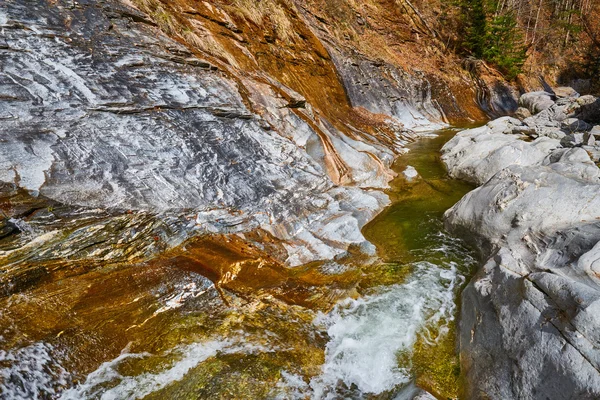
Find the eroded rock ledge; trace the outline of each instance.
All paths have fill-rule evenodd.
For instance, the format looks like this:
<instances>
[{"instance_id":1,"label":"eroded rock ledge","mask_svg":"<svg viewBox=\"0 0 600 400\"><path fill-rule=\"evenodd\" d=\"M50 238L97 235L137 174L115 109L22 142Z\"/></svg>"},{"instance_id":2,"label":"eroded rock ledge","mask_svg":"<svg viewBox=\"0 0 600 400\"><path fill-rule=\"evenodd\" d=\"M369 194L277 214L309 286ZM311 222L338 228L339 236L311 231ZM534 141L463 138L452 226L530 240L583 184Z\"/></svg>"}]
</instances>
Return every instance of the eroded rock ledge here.
<instances>
[{"instance_id":1,"label":"eroded rock ledge","mask_svg":"<svg viewBox=\"0 0 600 400\"><path fill-rule=\"evenodd\" d=\"M514 399L594 399L600 396L600 216L600 172L598 165L596 140L600 127L592 125L600 118L600 100L589 96L581 97L571 91L557 90L557 94L568 92L561 98L549 93L528 93L521 98L521 120L507 117L493 121L483 127L461 132L443 148L443 159L451 175L482 185L468 194L445 214L447 228L469 240L480 249L483 265L463 293L460 332L461 363L467 378L469 398Z\"/></svg>"}]
</instances>

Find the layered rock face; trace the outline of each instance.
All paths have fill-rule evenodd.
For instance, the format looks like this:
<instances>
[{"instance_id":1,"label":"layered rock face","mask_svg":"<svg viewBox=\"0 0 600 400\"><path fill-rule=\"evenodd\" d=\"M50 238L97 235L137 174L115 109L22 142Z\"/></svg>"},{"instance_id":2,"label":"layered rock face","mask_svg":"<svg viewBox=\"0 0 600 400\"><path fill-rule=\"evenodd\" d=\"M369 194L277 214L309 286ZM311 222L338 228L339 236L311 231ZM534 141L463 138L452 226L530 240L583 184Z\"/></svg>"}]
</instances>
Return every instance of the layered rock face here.
<instances>
[{"instance_id":1,"label":"layered rock face","mask_svg":"<svg viewBox=\"0 0 600 400\"><path fill-rule=\"evenodd\" d=\"M294 265L316 258L331 258L352 244L364 242L359 228L387 203L387 198L379 192L359 188L385 188L392 175L388 169L398 148L412 135L396 123L383 120L369 127L388 133L387 147L372 140L351 138L317 117L301 97L281 85L277 94L273 86L255 80L244 85L255 90L248 95L257 97L253 107L264 105L266 116L251 111L240 93L239 82L156 30L145 15L115 2L63 2L31 4L12 0L0 8L0 22L5 33L2 49L2 78L0 180L69 205L158 212L187 210L198 211L197 228L209 231L267 229L280 239L292 242L287 262ZM335 183L345 183L354 187L336 187Z\"/></svg>"},{"instance_id":2,"label":"layered rock face","mask_svg":"<svg viewBox=\"0 0 600 400\"><path fill-rule=\"evenodd\" d=\"M469 398L518 399L594 399L600 397L600 312L600 272L598 268L600 257L600 170L595 163L597 127L590 125L600 116L597 99L572 93L561 99L547 93L528 93L521 98L523 121L507 117L496 120L483 127L461 132L443 148L443 159L452 175L482 185L467 195L445 214L447 228L468 239L480 249L484 264L463 292L460 331L461 362L466 374Z\"/></svg>"},{"instance_id":3,"label":"layered rock face","mask_svg":"<svg viewBox=\"0 0 600 400\"><path fill-rule=\"evenodd\" d=\"M459 84L430 71L416 72L396 63L397 55L380 61L340 43L340 30L327 24L331 10L315 13L320 4L262 3L255 9L248 4L137 1L132 4L109 0L27 2L20 0L9 0L0 5L0 27L4 33L0 43L0 140L0 181L12 184L5 198L18 188L68 206L177 215L185 231L234 233L261 230L283 243L286 251L277 257L289 265L336 257L353 245L371 251L359 229L389 202L381 191L393 177L390 165L405 143L417 137L413 130L434 129L448 122L482 117L475 100L476 90L458 91ZM405 14L375 7L377 17L395 18L408 31ZM7 208L6 218L19 217Z\"/></svg>"}]
</instances>

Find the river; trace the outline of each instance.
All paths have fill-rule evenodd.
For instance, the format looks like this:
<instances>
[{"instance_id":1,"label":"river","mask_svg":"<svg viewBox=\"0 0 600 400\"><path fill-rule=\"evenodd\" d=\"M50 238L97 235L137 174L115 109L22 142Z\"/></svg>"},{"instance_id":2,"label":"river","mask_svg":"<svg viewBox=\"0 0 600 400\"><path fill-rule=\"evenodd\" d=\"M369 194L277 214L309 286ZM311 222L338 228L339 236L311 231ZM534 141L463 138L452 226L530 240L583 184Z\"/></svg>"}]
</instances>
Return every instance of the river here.
<instances>
[{"instance_id":1,"label":"river","mask_svg":"<svg viewBox=\"0 0 600 400\"><path fill-rule=\"evenodd\" d=\"M476 265L472 253L443 229L442 214L473 187L448 178L439 160L439 149L456 131L444 130L409 145L410 152L398 158L394 168L399 174L388 191L393 204L363 229L364 234L377 248L378 258L357 254L344 259L307 265L286 272L260 262L241 260L214 241L200 239L187 244L176 254L167 254L152 262L106 264L95 266L68 264L47 273L25 289L0 297L0 399L218 399L306 399L335 399L339 398L400 399L415 391L415 384L444 399L460 396L460 369L456 353L455 336L458 294ZM225 259L230 260L227 271L220 271L218 283L212 274ZM420 176L409 180L404 173L410 165ZM40 236L34 227L24 226L21 231Z\"/></svg>"}]
</instances>

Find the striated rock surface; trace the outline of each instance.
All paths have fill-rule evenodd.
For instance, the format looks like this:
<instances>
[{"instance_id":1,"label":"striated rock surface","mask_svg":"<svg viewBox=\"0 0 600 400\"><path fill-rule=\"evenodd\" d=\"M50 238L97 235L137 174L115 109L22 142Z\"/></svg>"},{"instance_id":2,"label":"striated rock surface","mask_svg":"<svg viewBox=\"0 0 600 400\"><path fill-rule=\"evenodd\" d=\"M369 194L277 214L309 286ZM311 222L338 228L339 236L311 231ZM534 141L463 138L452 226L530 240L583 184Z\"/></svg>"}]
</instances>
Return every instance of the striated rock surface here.
<instances>
[{"instance_id":1,"label":"striated rock surface","mask_svg":"<svg viewBox=\"0 0 600 400\"><path fill-rule=\"evenodd\" d=\"M311 108L291 92L289 100L258 80L248 83L259 107L263 101L266 115L250 111L240 93L240 84L223 71L196 56L180 44L159 33L143 14L114 2L57 2L52 4L11 1L0 8L0 18L6 44L0 51L2 89L0 107L1 129L0 180L65 204L88 207L165 212L184 210L198 212L197 225L203 231L217 225L239 231L262 227L290 245L287 263L294 265L315 259L332 258L352 244L364 243L360 227L389 202L383 193L359 188L384 188L393 175L388 168L404 140L412 136L399 125L379 125L390 133L388 146L348 137L323 120L316 122ZM347 183L355 187L337 187L334 183Z\"/></svg>"},{"instance_id":2,"label":"striated rock surface","mask_svg":"<svg viewBox=\"0 0 600 400\"><path fill-rule=\"evenodd\" d=\"M394 175L389 166L406 143L418 137L413 130L435 129L451 122L483 117L476 100L477 89L463 89L470 78L463 73L458 80L431 68L420 71L399 62L403 59L384 33L390 26L366 26L355 20L351 28L385 47L385 60L376 59L369 44L357 42L354 49L341 44L347 34L333 10L318 3L260 3L255 8L239 3L220 2L83 0L36 1L10 0L0 5L0 27L3 33L0 50L0 180L66 206L142 212L182 218L181 224L189 234L264 231L284 244L286 253L277 253L281 262L291 265L340 256L353 246L372 252L359 229L389 202L382 192ZM370 9L371 16L399 23L393 37L409 39L414 21L406 11L376 7ZM427 56L440 62L443 58L434 46Z\"/></svg>"},{"instance_id":3,"label":"striated rock surface","mask_svg":"<svg viewBox=\"0 0 600 400\"><path fill-rule=\"evenodd\" d=\"M502 118L478 129L461 132L445 146L443 158L451 174L483 185L468 194L445 214L447 228L467 238L481 251L482 267L463 292L460 328L460 355L467 381L468 398L515 399L594 399L600 397L600 341L597 333L600 326L600 282L597 267L599 258L600 228L600 171L582 142L568 147L561 141L543 135L545 126L558 123L561 116L581 116L576 96L549 105L547 96L525 95L534 116L522 122L511 118Z\"/></svg>"}]
</instances>

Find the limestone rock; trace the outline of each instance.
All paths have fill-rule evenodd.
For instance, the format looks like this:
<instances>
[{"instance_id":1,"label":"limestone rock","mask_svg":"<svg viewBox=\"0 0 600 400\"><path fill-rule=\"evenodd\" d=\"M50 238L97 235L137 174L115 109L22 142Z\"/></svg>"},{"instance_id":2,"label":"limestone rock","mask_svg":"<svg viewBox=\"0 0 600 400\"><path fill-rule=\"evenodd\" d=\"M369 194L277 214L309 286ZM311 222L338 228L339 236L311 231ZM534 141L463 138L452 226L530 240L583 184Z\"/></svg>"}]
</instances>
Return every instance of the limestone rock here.
<instances>
[{"instance_id":1,"label":"limestone rock","mask_svg":"<svg viewBox=\"0 0 600 400\"><path fill-rule=\"evenodd\" d=\"M596 142L596 135L595 135L591 132L585 132L583 138L583 144L589 146L595 146Z\"/></svg>"},{"instance_id":2,"label":"limestone rock","mask_svg":"<svg viewBox=\"0 0 600 400\"><path fill-rule=\"evenodd\" d=\"M495 135L489 127L461 132L443 148L443 158L451 174L483 185L468 194L444 214L447 228L469 240L479 250L484 261L481 268L463 292L460 326L460 358L467 380L467 398L517 399L594 399L600 397L600 325L600 282L596 265L600 257L600 170L590 155L596 151L593 131L569 134L560 141L544 137L517 145L517 135ZM557 108L574 109L572 100L555 105L527 121L532 126L539 124L545 129L558 129L547 126L556 122ZM584 99L584 104L595 104L596 100ZM534 148L545 157L532 151L527 147Z\"/></svg>"},{"instance_id":3,"label":"limestone rock","mask_svg":"<svg viewBox=\"0 0 600 400\"><path fill-rule=\"evenodd\" d=\"M384 189L395 174L389 168L398 150L413 135L400 126L378 121L378 126L386 131L386 144L363 131L353 131L352 139L322 117L316 118L311 106L302 95L269 77L237 77L195 56L190 50L159 31L149 17L117 1L80 1L76 8L67 0L33 3L15 0L7 7L0 4L0 25L10 20L12 28L0 27L9 46L0 50L0 181L12 183L30 192L67 205L120 210L134 210L164 215L196 214L190 232L241 232L260 228L286 243L288 266L319 259L329 259L344 253L351 246L363 246L366 242L359 229L389 202L386 195L374 188Z\"/></svg>"},{"instance_id":4,"label":"limestone rock","mask_svg":"<svg viewBox=\"0 0 600 400\"><path fill-rule=\"evenodd\" d=\"M590 95L586 95L579 98L577 102L580 106L578 111L576 115L577 118L584 120L588 122L600 122L600 98L596 98Z\"/></svg>"},{"instance_id":5,"label":"limestone rock","mask_svg":"<svg viewBox=\"0 0 600 400\"><path fill-rule=\"evenodd\" d=\"M564 147L573 147L580 146L584 143L584 138L583 134L579 133L575 133L577 134L569 134L564 137L560 140L560 144Z\"/></svg>"},{"instance_id":6,"label":"limestone rock","mask_svg":"<svg viewBox=\"0 0 600 400\"><path fill-rule=\"evenodd\" d=\"M419 177L419 175L417 171L414 167L410 166L406 166L408 167L403 171L403 174L408 181L411 181Z\"/></svg>"},{"instance_id":7,"label":"limestone rock","mask_svg":"<svg viewBox=\"0 0 600 400\"><path fill-rule=\"evenodd\" d=\"M528 108L520 107L519 107L515 113L515 117L521 120L523 120L527 118L532 116L532 115Z\"/></svg>"},{"instance_id":8,"label":"limestone rock","mask_svg":"<svg viewBox=\"0 0 600 400\"><path fill-rule=\"evenodd\" d=\"M576 118L568 118L565 120L561 121L561 130L571 133L572 132L578 132L591 130L592 126L584 121Z\"/></svg>"},{"instance_id":9,"label":"limestone rock","mask_svg":"<svg viewBox=\"0 0 600 400\"><path fill-rule=\"evenodd\" d=\"M565 86L567 87L561 87L553 88L553 91L557 98L576 98L580 97L579 93L574 89L571 87Z\"/></svg>"},{"instance_id":10,"label":"limestone rock","mask_svg":"<svg viewBox=\"0 0 600 400\"><path fill-rule=\"evenodd\" d=\"M519 106L526 108L534 115L553 106L554 105L553 96L551 93L546 92L542 91L536 92L531 92L523 94L519 100Z\"/></svg>"}]
</instances>

